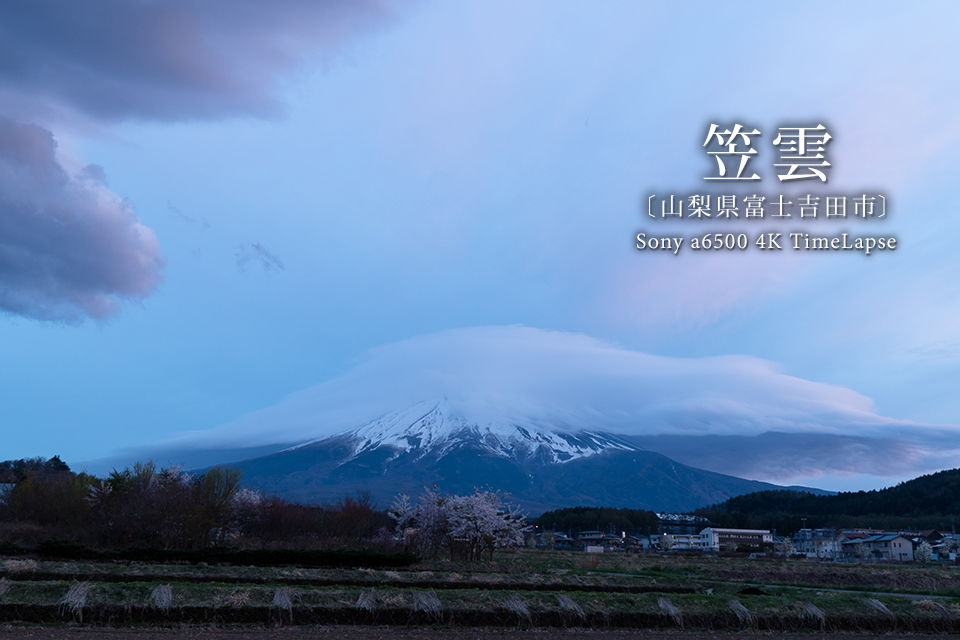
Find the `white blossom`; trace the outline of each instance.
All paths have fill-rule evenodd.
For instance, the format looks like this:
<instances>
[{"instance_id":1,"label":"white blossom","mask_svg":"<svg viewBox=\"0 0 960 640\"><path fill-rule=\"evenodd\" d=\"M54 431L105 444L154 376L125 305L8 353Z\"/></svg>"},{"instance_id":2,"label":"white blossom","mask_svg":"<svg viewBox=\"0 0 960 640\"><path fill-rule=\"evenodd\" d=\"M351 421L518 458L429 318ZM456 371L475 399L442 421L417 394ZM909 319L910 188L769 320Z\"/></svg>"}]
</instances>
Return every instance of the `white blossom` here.
<instances>
[{"instance_id":1,"label":"white blossom","mask_svg":"<svg viewBox=\"0 0 960 640\"><path fill-rule=\"evenodd\" d=\"M463 496L444 495L435 487L426 489L415 507L410 504L409 497L403 494L395 499L389 514L396 521L398 531L408 543L421 547L424 551L437 557L441 548L448 548L452 557L458 555L467 559L480 560L484 552L492 553L497 548L524 544L524 535L530 528L515 507L504 503L503 498L498 492L475 490L474 494ZM406 535L413 530L413 535Z\"/></svg>"}]
</instances>

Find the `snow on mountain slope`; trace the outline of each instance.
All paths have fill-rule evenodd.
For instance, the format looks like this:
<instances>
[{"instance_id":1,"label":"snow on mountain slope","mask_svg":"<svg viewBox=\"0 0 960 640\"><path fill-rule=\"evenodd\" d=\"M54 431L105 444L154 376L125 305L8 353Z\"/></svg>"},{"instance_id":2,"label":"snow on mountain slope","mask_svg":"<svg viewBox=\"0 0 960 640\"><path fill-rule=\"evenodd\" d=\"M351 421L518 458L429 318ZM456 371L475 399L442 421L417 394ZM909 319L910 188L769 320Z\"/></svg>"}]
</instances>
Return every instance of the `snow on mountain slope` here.
<instances>
[{"instance_id":1,"label":"snow on mountain slope","mask_svg":"<svg viewBox=\"0 0 960 640\"><path fill-rule=\"evenodd\" d=\"M545 429L531 424L521 425L503 422L482 422L470 419L452 410L449 402L445 399L419 403L405 410L386 414L362 426L339 435L305 442L285 450L290 451L334 439L349 440L354 450L345 462L361 454L382 447L389 447L394 451L393 458L408 452L416 459L428 454L441 457L450 449L468 443L500 457L522 459L537 455L546 463L563 463L608 451L637 451L641 449L613 435L586 431L570 433Z\"/></svg>"}]
</instances>

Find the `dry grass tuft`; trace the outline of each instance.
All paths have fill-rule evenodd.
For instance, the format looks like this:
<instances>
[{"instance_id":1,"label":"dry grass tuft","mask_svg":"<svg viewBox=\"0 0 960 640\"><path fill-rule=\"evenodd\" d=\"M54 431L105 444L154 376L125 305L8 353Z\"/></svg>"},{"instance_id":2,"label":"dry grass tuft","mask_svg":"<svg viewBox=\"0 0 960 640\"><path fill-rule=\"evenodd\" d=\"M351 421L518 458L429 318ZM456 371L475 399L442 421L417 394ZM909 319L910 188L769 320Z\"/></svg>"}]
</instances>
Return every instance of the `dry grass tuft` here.
<instances>
[{"instance_id":1,"label":"dry grass tuft","mask_svg":"<svg viewBox=\"0 0 960 640\"><path fill-rule=\"evenodd\" d=\"M871 598L867 600L868 605L873 609L879 612L891 620L896 618L895 614L888 609L884 604L875 598Z\"/></svg>"},{"instance_id":2,"label":"dry grass tuft","mask_svg":"<svg viewBox=\"0 0 960 640\"><path fill-rule=\"evenodd\" d=\"M529 608L519 595L513 594L504 599L504 607L509 611L517 615L521 621L525 620L529 622L531 617Z\"/></svg>"},{"instance_id":3,"label":"dry grass tuft","mask_svg":"<svg viewBox=\"0 0 960 640\"><path fill-rule=\"evenodd\" d=\"M668 599L664 597L660 597L658 600L659 607L671 617L676 625L680 628L683 628L683 620L681 611Z\"/></svg>"},{"instance_id":4,"label":"dry grass tuft","mask_svg":"<svg viewBox=\"0 0 960 640\"><path fill-rule=\"evenodd\" d=\"M238 607L250 604L252 600L250 590L235 590L225 594L222 593L216 596L213 601L214 606L219 606Z\"/></svg>"},{"instance_id":5,"label":"dry grass tuft","mask_svg":"<svg viewBox=\"0 0 960 640\"><path fill-rule=\"evenodd\" d=\"M168 585L159 585L152 590L151 597L156 607L164 611L169 610L172 605L173 599L173 594L171 585L167 584Z\"/></svg>"},{"instance_id":6,"label":"dry grass tuft","mask_svg":"<svg viewBox=\"0 0 960 640\"><path fill-rule=\"evenodd\" d=\"M417 580L430 580L434 578L434 573L431 571L422 571L417 574Z\"/></svg>"},{"instance_id":7,"label":"dry grass tuft","mask_svg":"<svg viewBox=\"0 0 960 640\"><path fill-rule=\"evenodd\" d=\"M284 611L287 614L291 623L293 622L293 613L292 609L293 603L294 593L292 589L288 587L279 587L274 590L274 595L271 606L279 611L279 620L282 624Z\"/></svg>"},{"instance_id":8,"label":"dry grass tuft","mask_svg":"<svg viewBox=\"0 0 960 640\"><path fill-rule=\"evenodd\" d=\"M741 603L736 599L731 599L728 604L729 608L734 611L739 621L742 625L751 626L755 625L755 618L751 612Z\"/></svg>"},{"instance_id":9,"label":"dry grass tuft","mask_svg":"<svg viewBox=\"0 0 960 640\"><path fill-rule=\"evenodd\" d=\"M381 597L381 603L384 607L393 608L401 608L406 606L406 601L402 593L395 593L394 595Z\"/></svg>"},{"instance_id":10,"label":"dry grass tuft","mask_svg":"<svg viewBox=\"0 0 960 640\"><path fill-rule=\"evenodd\" d=\"M292 589L288 587L279 587L275 589L273 600L271 606L288 612L292 611L292 602L294 595Z\"/></svg>"},{"instance_id":11,"label":"dry grass tuft","mask_svg":"<svg viewBox=\"0 0 960 640\"><path fill-rule=\"evenodd\" d=\"M600 560L600 556L596 554L589 554L589 555L579 558L578 563L579 567L583 569L595 569L599 566Z\"/></svg>"},{"instance_id":12,"label":"dry grass tuft","mask_svg":"<svg viewBox=\"0 0 960 640\"><path fill-rule=\"evenodd\" d=\"M447 577L448 582L459 582L462 580L462 576L460 574L456 573L452 573Z\"/></svg>"},{"instance_id":13,"label":"dry grass tuft","mask_svg":"<svg viewBox=\"0 0 960 640\"><path fill-rule=\"evenodd\" d=\"M592 600L585 605L592 614L600 616L605 624L609 624L610 618L610 614L605 607L604 603L599 600Z\"/></svg>"},{"instance_id":14,"label":"dry grass tuft","mask_svg":"<svg viewBox=\"0 0 960 640\"><path fill-rule=\"evenodd\" d=\"M942 604L932 599L925 598L913 601L915 605L927 610L949 616L951 615L951 611Z\"/></svg>"},{"instance_id":15,"label":"dry grass tuft","mask_svg":"<svg viewBox=\"0 0 960 640\"><path fill-rule=\"evenodd\" d=\"M82 622L82 610L86 603L86 598L94 586L88 582L81 582L75 584L70 587L60 603L63 609L69 610L73 615L77 616L78 620Z\"/></svg>"},{"instance_id":16,"label":"dry grass tuft","mask_svg":"<svg viewBox=\"0 0 960 640\"><path fill-rule=\"evenodd\" d=\"M422 592L416 590L413 594L413 600L412 607L413 611L421 611L436 616L440 615L442 607L441 602L434 591Z\"/></svg>"},{"instance_id":17,"label":"dry grass tuft","mask_svg":"<svg viewBox=\"0 0 960 640\"><path fill-rule=\"evenodd\" d=\"M10 581L5 578L0 579L0 597L6 594L10 589Z\"/></svg>"},{"instance_id":18,"label":"dry grass tuft","mask_svg":"<svg viewBox=\"0 0 960 640\"><path fill-rule=\"evenodd\" d=\"M11 574L29 572L37 571L38 566L37 562L32 559L17 560L11 559L5 561L3 564L4 571Z\"/></svg>"},{"instance_id":19,"label":"dry grass tuft","mask_svg":"<svg viewBox=\"0 0 960 640\"><path fill-rule=\"evenodd\" d=\"M356 603L356 608L366 611L374 612L380 608L381 600L379 595L374 588L361 592Z\"/></svg>"},{"instance_id":20,"label":"dry grass tuft","mask_svg":"<svg viewBox=\"0 0 960 640\"><path fill-rule=\"evenodd\" d=\"M560 608L567 614L572 617L574 617L581 621L585 619L585 615L583 609L571 598L565 594L557 594L557 602Z\"/></svg>"},{"instance_id":21,"label":"dry grass tuft","mask_svg":"<svg viewBox=\"0 0 960 640\"><path fill-rule=\"evenodd\" d=\"M385 571L384 574L385 578L394 581L402 581L402 576L398 572L392 571Z\"/></svg>"},{"instance_id":22,"label":"dry grass tuft","mask_svg":"<svg viewBox=\"0 0 960 640\"><path fill-rule=\"evenodd\" d=\"M817 621L821 630L824 630L826 626L826 617L823 611L811 603L802 603L801 618L811 619Z\"/></svg>"}]
</instances>

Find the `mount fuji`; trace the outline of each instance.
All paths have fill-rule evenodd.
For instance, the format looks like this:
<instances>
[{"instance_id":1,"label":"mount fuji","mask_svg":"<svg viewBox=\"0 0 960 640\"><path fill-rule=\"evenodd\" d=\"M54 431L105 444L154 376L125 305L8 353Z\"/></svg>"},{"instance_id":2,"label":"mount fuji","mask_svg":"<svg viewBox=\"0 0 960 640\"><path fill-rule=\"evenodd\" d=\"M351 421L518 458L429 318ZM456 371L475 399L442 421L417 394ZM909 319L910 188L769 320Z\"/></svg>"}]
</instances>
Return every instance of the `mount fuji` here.
<instances>
[{"instance_id":1,"label":"mount fuji","mask_svg":"<svg viewBox=\"0 0 960 640\"><path fill-rule=\"evenodd\" d=\"M470 419L444 399L417 404L405 410L386 414L366 424L342 433L304 442L275 453L233 464L243 470L246 484L302 502L331 501L358 490L368 491L381 506L387 506L398 493L418 494L424 486L436 485L442 490L454 493L471 493L476 486L509 492L510 499L533 513L566 506L597 505L650 509L660 511L686 511L744 493L784 487L692 468L642 448L616 434L586 429L572 430L537 423Z\"/></svg>"}]
</instances>

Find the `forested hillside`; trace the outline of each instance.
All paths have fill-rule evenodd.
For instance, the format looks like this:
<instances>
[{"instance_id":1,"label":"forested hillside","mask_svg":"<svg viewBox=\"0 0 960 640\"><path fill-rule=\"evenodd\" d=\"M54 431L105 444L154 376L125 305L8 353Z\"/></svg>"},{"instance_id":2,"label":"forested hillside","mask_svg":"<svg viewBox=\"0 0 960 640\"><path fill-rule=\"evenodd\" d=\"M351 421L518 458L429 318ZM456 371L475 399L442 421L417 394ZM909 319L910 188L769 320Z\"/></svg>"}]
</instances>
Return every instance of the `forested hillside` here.
<instances>
[{"instance_id":1,"label":"forested hillside","mask_svg":"<svg viewBox=\"0 0 960 640\"><path fill-rule=\"evenodd\" d=\"M722 503L695 511L721 526L771 528L783 532L799 529L805 517L807 527L864 527L902 529L950 528L952 519L960 512L960 468L924 476L881 490L840 493L832 496L821 496L799 491L765 491L734 497Z\"/></svg>"},{"instance_id":2,"label":"forested hillside","mask_svg":"<svg viewBox=\"0 0 960 640\"><path fill-rule=\"evenodd\" d=\"M656 533L659 522L657 515L653 511L637 509L621 509L601 507L573 507L549 511L530 521L530 523L548 530L563 531L582 531L595 530L606 531L612 528L618 535L621 531L649 533Z\"/></svg>"}]
</instances>

